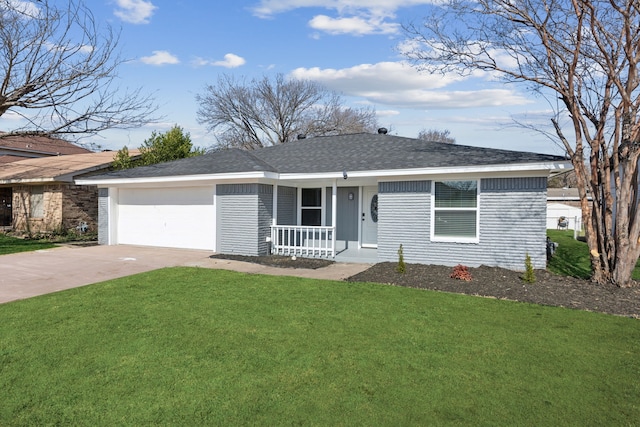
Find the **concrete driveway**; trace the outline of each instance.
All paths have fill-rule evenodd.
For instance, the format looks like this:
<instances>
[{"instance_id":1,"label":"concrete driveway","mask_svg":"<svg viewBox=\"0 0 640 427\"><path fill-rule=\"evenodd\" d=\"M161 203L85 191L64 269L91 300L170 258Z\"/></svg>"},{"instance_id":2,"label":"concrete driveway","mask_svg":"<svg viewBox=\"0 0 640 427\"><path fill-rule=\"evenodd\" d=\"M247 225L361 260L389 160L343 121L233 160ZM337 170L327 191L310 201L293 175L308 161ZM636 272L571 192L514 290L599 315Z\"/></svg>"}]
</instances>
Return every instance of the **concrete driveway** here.
<instances>
[{"instance_id":1,"label":"concrete driveway","mask_svg":"<svg viewBox=\"0 0 640 427\"><path fill-rule=\"evenodd\" d=\"M284 269L228 260L210 258L212 252L208 251L121 245L80 247L68 245L49 249L0 256L0 303L21 299L100 282L165 267L180 266L193 266L231 270L249 273L283 275L336 280L340 280L355 274L368 268L369 264L336 263L318 270Z\"/></svg>"}]
</instances>

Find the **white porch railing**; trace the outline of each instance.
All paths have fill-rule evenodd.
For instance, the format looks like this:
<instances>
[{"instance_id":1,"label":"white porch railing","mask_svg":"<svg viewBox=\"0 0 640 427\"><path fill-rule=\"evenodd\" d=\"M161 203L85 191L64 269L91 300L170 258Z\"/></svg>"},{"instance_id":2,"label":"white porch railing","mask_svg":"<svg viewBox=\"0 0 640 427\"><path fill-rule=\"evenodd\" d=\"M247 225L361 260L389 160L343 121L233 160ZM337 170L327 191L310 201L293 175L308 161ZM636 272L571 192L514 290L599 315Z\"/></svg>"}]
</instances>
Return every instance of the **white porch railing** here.
<instances>
[{"instance_id":1,"label":"white porch railing","mask_svg":"<svg viewBox=\"0 0 640 427\"><path fill-rule=\"evenodd\" d=\"M299 226L277 225L271 227L271 236L272 254L290 256L327 257L335 258L335 228L330 226Z\"/></svg>"}]
</instances>

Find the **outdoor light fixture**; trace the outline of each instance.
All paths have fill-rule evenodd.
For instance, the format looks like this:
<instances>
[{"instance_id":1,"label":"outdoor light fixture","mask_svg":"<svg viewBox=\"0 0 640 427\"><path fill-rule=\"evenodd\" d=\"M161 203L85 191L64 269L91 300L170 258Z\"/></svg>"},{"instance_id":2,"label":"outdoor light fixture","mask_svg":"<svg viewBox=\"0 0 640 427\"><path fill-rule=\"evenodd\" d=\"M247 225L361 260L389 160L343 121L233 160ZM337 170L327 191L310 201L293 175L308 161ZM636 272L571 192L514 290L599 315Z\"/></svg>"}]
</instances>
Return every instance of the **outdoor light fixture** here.
<instances>
[{"instance_id":1,"label":"outdoor light fixture","mask_svg":"<svg viewBox=\"0 0 640 427\"><path fill-rule=\"evenodd\" d=\"M346 180L348 178L347 171L345 170L343 170L343 178Z\"/></svg>"}]
</instances>

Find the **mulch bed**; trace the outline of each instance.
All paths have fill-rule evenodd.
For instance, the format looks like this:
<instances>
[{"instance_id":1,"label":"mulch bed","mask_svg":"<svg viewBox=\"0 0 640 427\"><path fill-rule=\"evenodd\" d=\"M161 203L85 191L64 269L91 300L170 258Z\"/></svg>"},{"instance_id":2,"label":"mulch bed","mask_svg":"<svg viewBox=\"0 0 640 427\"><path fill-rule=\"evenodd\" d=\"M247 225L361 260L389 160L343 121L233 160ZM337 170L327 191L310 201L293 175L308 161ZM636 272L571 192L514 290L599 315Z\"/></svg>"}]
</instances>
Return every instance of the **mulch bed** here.
<instances>
[{"instance_id":1,"label":"mulch bed","mask_svg":"<svg viewBox=\"0 0 640 427\"><path fill-rule=\"evenodd\" d=\"M451 278L452 267L417 264L406 264L406 272L402 274L396 272L397 263L385 262L376 264L363 272L346 279L351 282L370 282L472 295L554 306L593 311L636 318L640 319L640 287L620 288L612 285L604 286L576 278L556 275L544 270L535 270L535 283L527 283L521 279L523 273L500 268L483 266L476 268L468 268L473 280L465 281ZM284 268L321 268L334 262L326 259L297 258L274 256L257 257L234 255L213 255L212 258L230 259Z\"/></svg>"},{"instance_id":2,"label":"mulch bed","mask_svg":"<svg viewBox=\"0 0 640 427\"><path fill-rule=\"evenodd\" d=\"M538 304L586 310L631 317L640 318L640 287L620 288L613 285L602 286L583 279L556 275L544 270L535 270L536 282L527 283L521 279L523 273L500 268L483 266L476 268L469 268L472 278L469 282L451 278L452 267L415 264L407 264L405 274L396 273L396 263L378 263L363 272L347 279L354 282L371 282L481 296Z\"/></svg>"},{"instance_id":3,"label":"mulch bed","mask_svg":"<svg viewBox=\"0 0 640 427\"><path fill-rule=\"evenodd\" d=\"M319 269L334 263L334 261L325 259L315 258L294 257L270 255L271 256L249 256L229 254L216 254L210 256L210 258L225 259L239 261L256 263L273 267L286 268Z\"/></svg>"}]
</instances>

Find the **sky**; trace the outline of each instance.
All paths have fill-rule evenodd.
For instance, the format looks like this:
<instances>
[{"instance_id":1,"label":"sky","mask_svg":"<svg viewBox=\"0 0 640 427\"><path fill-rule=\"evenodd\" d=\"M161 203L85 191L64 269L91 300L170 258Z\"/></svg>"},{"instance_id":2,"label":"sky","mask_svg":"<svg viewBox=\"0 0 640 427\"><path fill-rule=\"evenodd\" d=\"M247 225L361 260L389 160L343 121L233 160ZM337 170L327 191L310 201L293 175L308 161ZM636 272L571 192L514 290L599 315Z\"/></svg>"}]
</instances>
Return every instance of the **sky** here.
<instances>
[{"instance_id":1,"label":"sky","mask_svg":"<svg viewBox=\"0 0 640 427\"><path fill-rule=\"evenodd\" d=\"M97 144L103 149L137 148L155 131L163 132L177 124L190 134L193 144L205 148L215 145L215 135L207 131L206 125L197 123L197 94L204 94L206 84L215 84L219 76L225 74L248 80L281 73L285 76L316 81L341 95L347 107L374 107L380 125L389 129L391 134L415 138L422 129L448 130L458 144L553 154L565 154L560 146L540 133L515 126L514 120L532 120L548 127L551 111L545 101L537 98L526 86L507 85L484 74L463 78L455 74L446 75L422 72L415 68L401 52L406 39L401 26L423 18L433 0L87 0L99 24L119 30L121 55L128 60L118 68L118 80L122 88L139 88L155 97L162 120L141 129L105 132L82 141Z\"/></svg>"}]
</instances>

